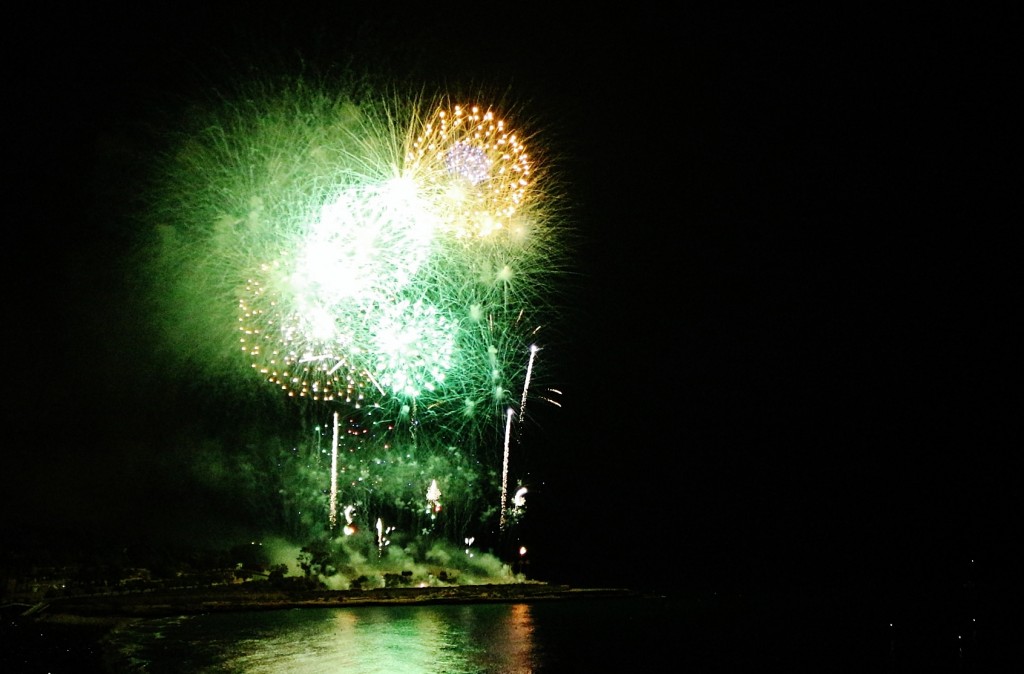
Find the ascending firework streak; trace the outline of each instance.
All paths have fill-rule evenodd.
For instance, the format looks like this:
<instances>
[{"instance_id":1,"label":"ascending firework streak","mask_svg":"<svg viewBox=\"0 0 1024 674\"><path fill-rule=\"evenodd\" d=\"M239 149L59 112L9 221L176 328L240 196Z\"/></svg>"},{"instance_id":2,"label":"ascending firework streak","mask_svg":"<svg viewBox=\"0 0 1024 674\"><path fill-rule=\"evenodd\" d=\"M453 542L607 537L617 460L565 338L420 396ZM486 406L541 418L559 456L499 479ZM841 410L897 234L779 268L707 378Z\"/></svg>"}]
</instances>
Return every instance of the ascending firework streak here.
<instances>
[{"instance_id":1,"label":"ascending firework streak","mask_svg":"<svg viewBox=\"0 0 1024 674\"><path fill-rule=\"evenodd\" d=\"M519 429L520 437L522 431L523 421L525 417L525 410L530 382L532 375L533 366L535 355L539 349L535 344L530 346L530 353L524 383L520 406L519 418L520 420Z\"/></svg>"},{"instance_id":2,"label":"ascending firework streak","mask_svg":"<svg viewBox=\"0 0 1024 674\"><path fill-rule=\"evenodd\" d=\"M506 523L507 495L507 482L509 458L509 439L514 411L510 407L506 414L506 422L504 446L501 487L501 497L499 527L504 530Z\"/></svg>"},{"instance_id":3,"label":"ascending firework streak","mask_svg":"<svg viewBox=\"0 0 1024 674\"><path fill-rule=\"evenodd\" d=\"M338 458L339 436L339 413L335 412L333 416L333 429L332 454L330 484L330 496L329 515L330 527L332 531L336 528L337 524L338 488Z\"/></svg>"}]
</instances>

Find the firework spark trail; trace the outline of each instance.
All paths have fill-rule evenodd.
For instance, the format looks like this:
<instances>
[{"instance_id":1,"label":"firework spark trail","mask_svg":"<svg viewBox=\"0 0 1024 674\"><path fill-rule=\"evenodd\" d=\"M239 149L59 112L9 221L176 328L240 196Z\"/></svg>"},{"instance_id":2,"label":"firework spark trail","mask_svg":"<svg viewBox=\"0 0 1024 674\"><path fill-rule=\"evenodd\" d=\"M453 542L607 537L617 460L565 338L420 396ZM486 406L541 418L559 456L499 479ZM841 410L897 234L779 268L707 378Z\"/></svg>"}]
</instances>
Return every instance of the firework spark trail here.
<instances>
[{"instance_id":1,"label":"firework spark trail","mask_svg":"<svg viewBox=\"0 0 1024 674\"><path fill-rule=\"evenodd\" d=\"M339 431L339 413L335 412L333 416L333 429L332 452L330 484L330 508L329 513L330 527L333 531L337 525L338 485L338 463Z\"/></svg>"},{"instance_id":2,"label":"firework spark trail","mask_svg":"<svg viewBox=\"0 0 1024 674\"><path fill-rule=\"evenodd\" d=\"M506 415L505 440L504 443L501 485L501 500L500 507L499 528L504 529L506 524L507 496L507 483L509 460L509 451L511 426L514 413L512 409L508 408Z\"/></svg>"},{"instance_id":3,"label":"firework spark trail","mask_svg":"<svg viewBox=\"0 0 1024 674\"><path fill-rule=\"evenodd\" d=\"M530 354L523 386L522 397L521 397L519 417L520 423L518 427L521 436L522 428L522 423L524 418L529 386L532 375L533 366L536 353L539 349L534 343L530 347Z\"/></svg>"}]
</instances>

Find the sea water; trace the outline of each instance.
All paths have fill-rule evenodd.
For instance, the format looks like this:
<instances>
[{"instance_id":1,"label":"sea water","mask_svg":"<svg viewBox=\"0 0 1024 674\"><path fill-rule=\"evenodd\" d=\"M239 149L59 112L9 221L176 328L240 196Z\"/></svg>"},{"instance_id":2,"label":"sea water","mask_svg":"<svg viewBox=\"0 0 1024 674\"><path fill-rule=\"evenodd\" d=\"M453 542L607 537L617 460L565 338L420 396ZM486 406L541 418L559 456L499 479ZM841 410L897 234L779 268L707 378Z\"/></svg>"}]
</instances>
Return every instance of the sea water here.
<instances>
[{"instance_id":1,"label":"sea water","mask_svg":"<svg viewBox=\"0 0 1024 674\"><path fill-rule=\"evenodd\" d=\"M615 669L654 671L676 652L679 637L672 628L671 600L651 597L509 603L311 608L203 614L137 621L113 632L103 644L114 671L162 673L205 672L264 674L283 672L302 674L351 673L356 674L463 674L592 671Z\"/></svg>"},{"instance_id":2,"label":"sea water","mask_svg":"<svg viewBox=\"0 0 1024 674\"><path fill-rule=\"evenodd\" d=\"M946 602L903 602L895 609L869 593L844 594L841 598L710 594L563 599L526 602L309 608L215 613L134 621L110 633L102 645L110 672L167 674L190 673L511 674L533 672L883 671L887 672L1002 671L1008 655L1020 662L1019 643L1006 631L1007 617L983 609L976 623L961 610L945 611Z\"/></svg>"}]
</instances>

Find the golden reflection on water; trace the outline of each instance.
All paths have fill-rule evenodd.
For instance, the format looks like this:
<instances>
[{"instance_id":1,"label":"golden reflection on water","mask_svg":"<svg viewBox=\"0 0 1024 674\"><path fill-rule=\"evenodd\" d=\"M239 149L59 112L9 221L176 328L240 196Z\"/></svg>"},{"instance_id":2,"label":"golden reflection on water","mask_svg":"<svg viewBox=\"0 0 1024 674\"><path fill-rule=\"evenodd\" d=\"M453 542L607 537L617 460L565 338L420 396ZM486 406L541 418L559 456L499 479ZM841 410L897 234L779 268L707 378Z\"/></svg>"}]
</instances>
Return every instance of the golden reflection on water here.
<instances>
[{"instance_id":1,"label":"golden reflection on water","mask_svg":"<svg viewBox=\"0 0 1024 674\"><path fill-rule=\"evenodd\" d=\"M506 628L505 649L506 654L515 657L512 664L533 662L535 645L533 639L534 628L530 604L513 604L509 606L511 611L510 618L505 624Z\"/></svg>"}]
</instances>

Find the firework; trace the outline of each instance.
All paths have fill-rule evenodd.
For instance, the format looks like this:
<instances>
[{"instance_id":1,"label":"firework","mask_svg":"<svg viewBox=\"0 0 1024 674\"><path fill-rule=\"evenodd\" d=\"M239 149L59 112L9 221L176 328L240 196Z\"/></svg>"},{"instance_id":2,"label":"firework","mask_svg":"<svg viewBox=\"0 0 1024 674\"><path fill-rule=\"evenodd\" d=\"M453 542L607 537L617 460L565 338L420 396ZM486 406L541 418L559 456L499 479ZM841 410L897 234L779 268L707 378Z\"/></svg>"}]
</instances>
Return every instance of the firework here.
<instances>
[{"instance_id":1,"label":"firework","mask_svg":"<svg viewBox=\"0 0 1024 674\"><path fill-rule=\"evenodd\" d=\"M167 178L151 209L161 232L153 274L170 339L195 375L221 379L246 370L290 396L342 407L348 422L360 425L359 450L374 458L357 467L340 444L336 412L329 507L332 530L342 492L355 488L345 471L363 470L362 486L373 483L381 474L423 461L421 448L457 448L461 459L445 458L450 470L470 460L489 462L491 444L505 427L501 471L501 522L504 527L513 404L518 404L520 424L525 413L539 330L553 316L553 283L564 266L553 185L526 132L506 120L495 106L438 99L336 95L302 81L276 92L240 97L243 103L226 103L188 134L168 162ZM460 478L453 474L428 482L434 495L440 481L457 513L459 496L483 491L458 488ZM417 464L415 481L426 479Z\"/></svg>"},{"instance_id":2,"label":"firework","mask_svg":"<svg viewBox=\"0 0 1024 674\"><path fill-rule=\"evenodd\" d=\"M443 229L458 239L478 239L510 234L516 237L514 217L519 209L527 203L531 181L531 162L524 143L493 110L474 105L468 106L455 105L438 107L416 135L406 156L408 168L421 191L436 202Z\"/></svg>"}]
</instances>

